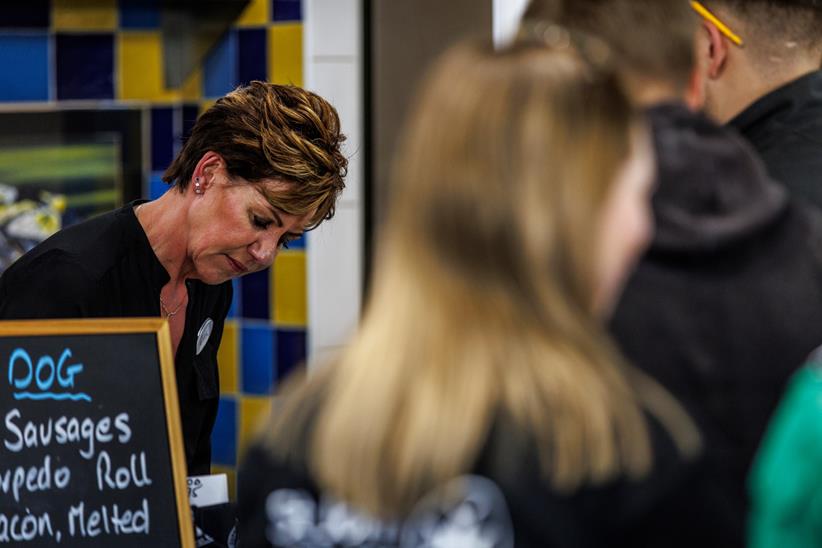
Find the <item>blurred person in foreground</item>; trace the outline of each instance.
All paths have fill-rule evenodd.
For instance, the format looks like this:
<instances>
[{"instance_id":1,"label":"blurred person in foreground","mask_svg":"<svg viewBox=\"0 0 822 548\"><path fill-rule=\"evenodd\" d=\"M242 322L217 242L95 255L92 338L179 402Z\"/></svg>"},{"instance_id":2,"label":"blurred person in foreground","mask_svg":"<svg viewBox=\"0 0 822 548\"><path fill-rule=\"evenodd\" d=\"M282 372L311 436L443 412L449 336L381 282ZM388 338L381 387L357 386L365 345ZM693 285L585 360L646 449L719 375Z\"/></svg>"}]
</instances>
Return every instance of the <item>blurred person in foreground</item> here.
<instances>
[{"instance_id":1,"label":"blurred person in foreground","mask_svg":"<svg viewBox=\"0 0 822 548\"><path fill-rule=\"evenodd\" d=\"M629 360L660 382L682 402L702 431L714 489L704 501L722 518L714 536L716 545L743 546L748 505L745 486L748 471L765 428L789 377L822 339L822 220L819 213L791 199L783 188L768 177L762 163L748 145L733 132L692 111L703 105L701 74L693 62L698 20L687 2L678 0L533 0L522 26L545 31L553 21L601 37L618 53L621 75L636 102L645 107L653 130L659 168L657 187L652 203L657 230L649 248L629 282L612 318L611 330Z\"/></svg>"},{"instance_id":2,"label":"blurred person in foreground","mask_svg":"<svg viewBox=\"0 0 822 548\"><path fill-rule=\"evenodd\" d=\"M822 69L822 0L704 0L704 15L698 38L698 52L706 113L740 131L762 157L771 176L788 187L789 191L822 209Z\"/></svg>"},{"instance_id":3,"label":"blurred person in foreground","mask_svg":"<svg viewBox=\"0 0 822 548\"><path fill-rule=\"evenodd\" d=\"M607 48L559 30L547 46L522 43L500 52L472 43L452 49L434 68L411 116L395 167L392 206L376 266L374 287L361 329L337 360L306 379L292 380L239 472L240 535L245 546L519 546L566 547L696 545L705 538L702 520L695 528L689 516L700 515L699 437L687 416L664 390L622 362L600 323L608 314L634 260L651 235L648 201L654 163L648 133L606 65Z\"/></svg>"},{"instance_id":4,"label":"blurred person in foreground","mask_svg":"<svg viewBox=\"0 0 822 548\"><path fill-rule=\"evenodd\" d=\"M801 548L822 546L822 424L822 351L818 350L809 359L807 365L795 374L784 397L771 422L751 472L749 483L752 500L752 510L749 522L749 548Z\"/></svg>"},{"instance_id":5,"label":"blurred person in foreground","mask_svg":"<svg viewBox=\"0 0 822 548\"><path fill-rule=\"evenodd\" d=\"M270 267L280 247L334 215L335 202L342 189L346 162L339 149L342 138L336 110L319 96L299 88L256 81L221 98L197 120L187 141L162 178L173 187L161 197L151 202L141 200L58 232L21 257L0 278L0 319L163 317L170 323L187 470L190 475L210 474L211 436L219 400L217 351L232 298L231 279Z\"/></svg>"}]
</instances>

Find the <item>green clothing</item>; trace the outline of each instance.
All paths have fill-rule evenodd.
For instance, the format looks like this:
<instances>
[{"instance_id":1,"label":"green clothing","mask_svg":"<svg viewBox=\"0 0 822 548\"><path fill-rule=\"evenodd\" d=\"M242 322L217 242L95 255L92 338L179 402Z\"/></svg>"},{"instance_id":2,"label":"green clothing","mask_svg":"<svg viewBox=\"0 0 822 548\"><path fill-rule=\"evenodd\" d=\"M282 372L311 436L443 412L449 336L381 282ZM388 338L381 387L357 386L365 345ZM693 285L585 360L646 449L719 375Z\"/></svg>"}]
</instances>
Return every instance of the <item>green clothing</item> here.
<instances>
[{"instance_id":1,"label":"green clothing","mask_svg":"<svg viewBox=\"0 0 822 548\"><path fill-rule=\"evenodd\" d=\"M772 419L752 468L749 483L752 506L749 527L749 548L799 548L822 546L822 362L814 360L795 374L782 401Z\"/></svg>"}]
</instances>

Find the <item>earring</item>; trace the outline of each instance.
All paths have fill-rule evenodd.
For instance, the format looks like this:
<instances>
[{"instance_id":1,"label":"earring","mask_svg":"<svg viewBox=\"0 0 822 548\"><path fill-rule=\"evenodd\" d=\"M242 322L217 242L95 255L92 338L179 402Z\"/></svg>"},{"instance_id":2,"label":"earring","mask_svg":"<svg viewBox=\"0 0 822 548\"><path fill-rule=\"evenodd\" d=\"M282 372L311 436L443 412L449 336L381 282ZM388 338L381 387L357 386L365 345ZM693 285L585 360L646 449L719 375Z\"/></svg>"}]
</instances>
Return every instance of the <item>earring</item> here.
<instances>
[{"instance_id":1,"label":"earring","mask_svg":"<svg viewBox=\"0 0 822 548\"><path fill-rule=\"evenodd\" d=\"M197 194L201 194L203 193L203 189L201 187L200 178L196 176L194 184L195 193Z\"/></svg>"}]
</instances>

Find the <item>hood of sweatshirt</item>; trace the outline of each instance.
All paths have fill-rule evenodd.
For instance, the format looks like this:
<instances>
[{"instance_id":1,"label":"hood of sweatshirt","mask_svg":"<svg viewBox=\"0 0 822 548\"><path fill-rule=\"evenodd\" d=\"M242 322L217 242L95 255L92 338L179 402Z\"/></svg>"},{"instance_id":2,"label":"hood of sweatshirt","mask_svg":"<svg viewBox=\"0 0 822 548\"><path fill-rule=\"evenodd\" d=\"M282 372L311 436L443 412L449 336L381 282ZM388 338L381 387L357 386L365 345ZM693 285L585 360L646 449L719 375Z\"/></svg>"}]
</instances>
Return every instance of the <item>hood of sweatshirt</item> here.
<instances>
[{"instance_id":1,"label":"hood of sweatshirt","mask_svg":"<svg viewBox=\"0 0 822 548\"><path fill-rule=\"evenodd\" d=\"M702 115L693 113L682 104L662 104L648 110L658 162L657 188L652 202L656 225L656 232L650 248L651 252L696 254L721 252L732 246L744 245L782 217L788 207L788 198L785 189L770 179L764 166L755 153L733 130L719 126Z\"/></svg>"}]
</instances>

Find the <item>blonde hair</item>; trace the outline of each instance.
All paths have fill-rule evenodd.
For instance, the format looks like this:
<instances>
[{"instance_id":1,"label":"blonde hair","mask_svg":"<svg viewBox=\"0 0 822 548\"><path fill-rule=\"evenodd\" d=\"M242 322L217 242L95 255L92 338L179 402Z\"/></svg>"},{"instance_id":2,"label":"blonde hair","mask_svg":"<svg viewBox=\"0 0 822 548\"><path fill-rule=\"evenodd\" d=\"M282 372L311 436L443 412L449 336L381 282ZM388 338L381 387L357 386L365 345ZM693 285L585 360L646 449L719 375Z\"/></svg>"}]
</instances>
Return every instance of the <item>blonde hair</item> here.
<instances>
[{"instance_id":1,"label":"blonde hair","mask_svg":"<svg viewBox=\"0 0 822 548\"><path fill-rule=\"evenodd\" d=\"M556 51L520 44L500 54L474 44L456 47L435 67L411 116L394 172L392 206L376 269L373 291L360 331L337 362L302 384L293 383L276 412L267 442L276 453L289 459L307 451L309 468L323 490L380 516L401 516L424 494L453 477L470 471L496 418L504 414L536 442L543 470L557 489L571 490L584 483L598 483L621 473L640 477L652 463L643 410L622 370L620 359L591 313L594 278L592 253L598 218L618 169L628 155L635 115L612 76L593 70L570 48Z\"/></svg>"}]
</instances>

